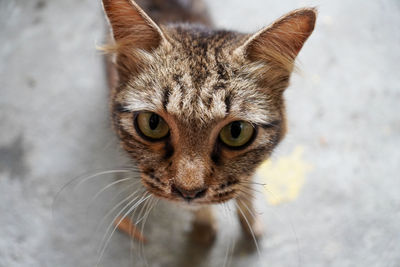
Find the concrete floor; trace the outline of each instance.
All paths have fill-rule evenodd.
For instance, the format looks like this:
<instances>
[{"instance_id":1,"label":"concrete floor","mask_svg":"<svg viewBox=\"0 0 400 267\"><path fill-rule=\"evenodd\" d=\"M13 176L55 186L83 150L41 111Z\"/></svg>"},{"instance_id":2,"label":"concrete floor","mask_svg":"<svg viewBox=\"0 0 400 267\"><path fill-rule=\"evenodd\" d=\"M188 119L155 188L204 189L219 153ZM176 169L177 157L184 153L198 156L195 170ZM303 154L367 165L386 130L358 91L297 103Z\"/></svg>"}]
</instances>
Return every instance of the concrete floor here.
<instances>
[{"instance_id":1,"label":"concrete floor","mask_svg":"<svg viewBox=\"0 0 400 267\"><path fill-rule=\"evenodd\" d=\"M274 160L289 154L297 145L304 148L303 160L312 165L312 170L306 175L304 184L296 198L277 205L268 204L262 193L256 200L265 223L266 237L259 241L260 256L249 240L242 238L235 217L225 215L225 210L219 209L219 219L222 226L216 243L209 249L198 247L189 241L190 215L179 207L161 202L151 213L145 229L149 242L145 246L144 258L139 244L132 244L124 234L115 233L103 255L100 266L145 266L146 259L149 266L223 266L225 255L229 258L226 266L373 266L400 267L400 68L400 2L395 0L363 1L272 1L252 0L208 1L215 23L221 27L245 31L255 31L291 9L306 6L318 6L320 12L317 27L299 57L301 74L292 76L292 84L286 93L289 116L289 134L274 155ZM99 258L95 249L100 243L106 227L98 231L94 228L116 200L117 188L112 188L88 208L90 197L113 179L113 175L106 175L88 183L64 185L82 173L124 165L126 160L118 148L108 120L107 95L101 56L95 49L95 45L103 43L104 23L99 1L91 0L48 1L44 0L0 0L0 266L94 266Z\"/></svg>"}]
</instances>

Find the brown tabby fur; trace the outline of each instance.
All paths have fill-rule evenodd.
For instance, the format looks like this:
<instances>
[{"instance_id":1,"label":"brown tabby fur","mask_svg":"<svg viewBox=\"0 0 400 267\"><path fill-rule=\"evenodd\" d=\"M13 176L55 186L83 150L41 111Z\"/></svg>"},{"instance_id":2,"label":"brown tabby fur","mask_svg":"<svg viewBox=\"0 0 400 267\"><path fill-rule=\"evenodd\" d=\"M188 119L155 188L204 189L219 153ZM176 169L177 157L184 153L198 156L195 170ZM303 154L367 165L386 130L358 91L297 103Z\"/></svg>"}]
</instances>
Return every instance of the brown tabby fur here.
<instances>
[{"instance_id":1,"label":"brown tabby fur","mask_svg":"<svg viewBox=\"0 0 400 267\"><path fill-rule=\"evenodd\" d=\"M142 181L149 191L159 197L170 200L183 201L182 197L176 193L175 187L191 193L204 190L204 195L190 201L191 205L218 203L234 198L239 199L238 205L252 213L251 192L248 188L252 175L259 164L269 156L286 132L285 106L282 95L288 84L295 57L314 28L316 13L314 9L302 9L294 11L253 35L221 30L214 30L208 27L211 23L203 9L200 1L186 1L186 6L179 0L159 1L141 1L148 14L154 14L157 24L132 0L103 0L105 10L112 28L115 42L106 47L107 51L114 55L113 63L109 62L112 110L114 125L123 146L140 168ZM140 111L154 111L166 121L170 129L170 136L162 141L150 142L139 135L133 124L135 113ZM218 141L218 134L225 125L238 120L248 121L255 126L256 135L251 143L241 150L229 149ZM250 226L255 227L256 219L249 218ZM199 24L179 23L166 23L183 21ZM214 219L209 215L210 225ZM211 224L209 231L216 228ZM199 214L209 214L202 210ZM244 218L240 217L243 224Z\"/></svg>"}]
</instances>

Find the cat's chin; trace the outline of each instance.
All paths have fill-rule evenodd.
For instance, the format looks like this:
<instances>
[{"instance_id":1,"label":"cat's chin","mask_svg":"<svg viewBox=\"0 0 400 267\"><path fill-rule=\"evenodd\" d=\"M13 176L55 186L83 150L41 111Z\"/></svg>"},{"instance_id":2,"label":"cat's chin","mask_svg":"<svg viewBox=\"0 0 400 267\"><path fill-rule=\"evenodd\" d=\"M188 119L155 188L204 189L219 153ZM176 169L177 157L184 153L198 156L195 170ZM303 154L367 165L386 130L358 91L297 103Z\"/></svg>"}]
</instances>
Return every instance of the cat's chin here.
<instances>
[{"instance_id":1,"label":"cat's chin","mask_svg":"<svg viewBox=\"0 0 400 267\"><path fill-rule=\"evenodd\" d=\"M190 210L194 210L194 211L207 206L214 204L218 204L211 201L201 201L202 202L195 200L188 201L181 198L178 198L174 196L170 197L163 194L162 195L157 192L151 192L151 194L155 197L171 203L173 203L179 206L180 207Z\"/></svg>"},{"instance_id":2,"label":"cat's chin","mask_svg":"<svg viewBox=\"0 0 400 267\"><path fill-rule=\"evenodd\" d=\"M219 201L206 200L204 199L200 200L196 200L188 201L183 199L177 198L167 198L163 197L163 199L168 201L188 210L192 210L195 211L202 208L212 205L216 205L227 202L232 199L226 199Z\"/></svg>"},{"instance_id":3,"label":"cat's chin","mask_svg":"<svg viewBox=\"0 0 400 267\"><path fill-rule=\"evenodd\" d=\"M182 200L183 201L172 201L175 203L180 207L185 208L183 209L194 211L198 210L203 207L207 206L210 204L205 204L193 202L190 202Z\"/></svg>"}]
</instances>

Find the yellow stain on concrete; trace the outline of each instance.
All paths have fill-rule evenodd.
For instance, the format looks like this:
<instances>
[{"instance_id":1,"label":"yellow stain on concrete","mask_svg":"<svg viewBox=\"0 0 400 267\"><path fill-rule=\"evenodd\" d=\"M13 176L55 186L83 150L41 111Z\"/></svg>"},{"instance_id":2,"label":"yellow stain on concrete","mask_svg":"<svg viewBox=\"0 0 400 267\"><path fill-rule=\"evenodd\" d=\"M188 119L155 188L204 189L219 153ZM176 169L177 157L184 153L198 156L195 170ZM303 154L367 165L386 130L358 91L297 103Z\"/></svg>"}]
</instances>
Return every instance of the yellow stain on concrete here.
<instances>
[{"instance_id":1,"label":"yellow stain on concrete","mask_svg":"<svg viewBox=\"0 0 400 267\"><path fill-rule=\"evenodd\" d=\"M257 171L258 176L261 177L262 181L265 185L264 187L267 200L270 204L275 205L295 200L298 196L301 189L305 182L306 174L312 170L312 165L308 163L302 158L304 150L304 146L297 146L289 156L282 156L276 160L268 160L261 165Z\"/></svg>"}]
</instances>

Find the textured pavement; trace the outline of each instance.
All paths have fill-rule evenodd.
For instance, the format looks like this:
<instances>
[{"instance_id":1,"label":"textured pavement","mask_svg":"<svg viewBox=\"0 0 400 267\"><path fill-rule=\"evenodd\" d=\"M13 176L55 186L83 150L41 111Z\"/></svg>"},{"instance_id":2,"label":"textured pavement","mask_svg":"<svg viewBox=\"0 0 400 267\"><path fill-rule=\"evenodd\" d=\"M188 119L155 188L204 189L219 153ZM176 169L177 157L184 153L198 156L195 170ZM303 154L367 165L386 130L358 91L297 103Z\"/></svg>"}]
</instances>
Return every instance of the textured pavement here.
<instances>
[{"instance_id":1,"label":"textured pavement","mask_svg":"<svg viewBox=\"0 0 400 267\"><path fill-rule=\"evenodd\" d=\"M289 124L288 136L273 156L273 162L291 154L297 146L303 149L302 160L311 166L296 197L278 204L268 203L263 191L257 196L257 204L265 225L266 235L259 243L260 255L252 242L242 237L232 209L219 208L220 231L216 243L209 249L196 246L190 240L190 213L168 203L159 203L152 211L146 223L145 234L149 242L142 248L118 232L114 234L102 256L99 266L147 266L195 266L223 266L226 257L226 266L305 266L369 266L400 267L400 104L400 2L395 0L365 1L317 1L207 0L215 23L220 27L244 31L255 31L292 9L305 6L318 6L319 14L316 29L299 56L300 73L292 76L292 83L286 94ZM104 20L98 0L47 1L43 0L0 0L0 266L95 266L100 257L96 250L102 239L110 219L96 229L103 217L118 201L120 187L112 187L93 202L90 198L104 186L113 181L114 175L110 174L82 183L65 184L81 174L128 165L110 127L102 56L94 47L102 43L104 34Z\"/></svg>"}]
</instances>

